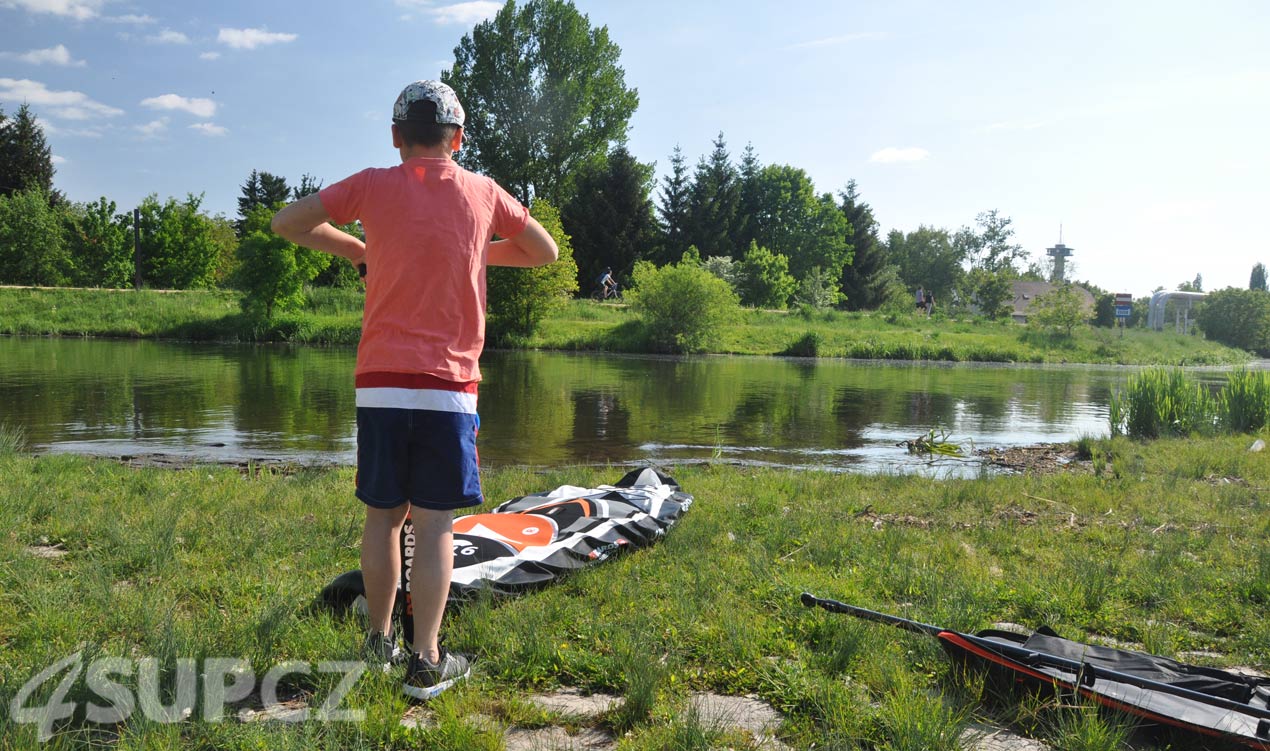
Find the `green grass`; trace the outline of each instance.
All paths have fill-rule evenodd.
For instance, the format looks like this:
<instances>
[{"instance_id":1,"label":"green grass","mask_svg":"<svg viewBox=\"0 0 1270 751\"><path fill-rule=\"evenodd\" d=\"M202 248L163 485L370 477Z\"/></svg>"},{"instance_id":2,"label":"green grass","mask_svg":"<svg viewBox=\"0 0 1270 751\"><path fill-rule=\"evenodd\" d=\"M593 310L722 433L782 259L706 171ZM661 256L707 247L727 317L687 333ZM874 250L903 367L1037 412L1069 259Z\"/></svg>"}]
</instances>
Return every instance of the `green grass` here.
<instances>
[{"instance_id":1,"label":"green grass","mask_svg":"<svg viewBox=\"0 0 1270 751\"><path fill-rule=\"evenodd\" d=\"M686 709L690 691L758 695L785 716L779 737L793 748L902 749L956 748L967 723L990 713L973 685L968 688L932 639L800 606L802 590L968 632L1001 621L1052 626L1071 638L1133 642L1193 662L1266 667L1270 662L1270 624L1263 618L1267 601L1270 465L1240 437L1138 443L1121 438L1090 446L1106 463L1103 473L945 481L708 466L675 469L674 475L698 501L664 541L516 599L478 599L451 614L446 629L449 646L476 655L473 681L434 702L435 724L420 730L399 725L405 706L391 675L360 680L348 704L367 711L366 722L259 726L194 720L168 725L135 722L115 729L71 722L44 748L460 748L499 749L502 737L480 717L532 726L563 722L525 703L528 692L566 686L624 696L627 705L596 721L620 734L622 751L752 746L723 729L705 726ZM175 657L242 656L260 673L281 662L352 659L360 642L360 624L310 609L314 596L334 575L357 566L360 513L348 469L240 472L230 468L140 469L76 456L0 455L0 748L31 748L35 731L8 721L8 701L30 676L77 651L93 656L156 656L169 676ZM1118 725L1047 706L1019 725L1055 746L1109 751L1120 746ZM507 469L484 476L490 502L567 483L585 485L616 479L621 468ZM336 676L297 676L292 691L325 696ZM65 549L61 558L35 555L46 548ZM81 680L71 698L91 700ZM1197 650L1221 657L1185 658Z\"/></svg>"},{"instance_id":2,"label":"green grass","mask_svg":"<svg viewBox=\"0 0 1270 751\"><path fill-rule=\"evenodd\" d=\"M1248 353L1196 337L1137 329L1121 333L1085 327L1069 338L1045 337L1016 324L900 314L745 310L737 323L726 326L707 344L710 353L836 357L868 359L1037 363L1054 362L1160 365L1241 364L1252 359ZM184 291L178 292L39 289L0 289L0 334L150 338L225 341L279 341L318 344L355 344L360 337L361 293L355 290L311 289L301 310L278 315L265 325L240 313L237 293L230 291ZM640 323L626 306L574 299L546 320L532 337L514 342L518 348L628 352L652 351Z\"/></svg>"}]
</instances>

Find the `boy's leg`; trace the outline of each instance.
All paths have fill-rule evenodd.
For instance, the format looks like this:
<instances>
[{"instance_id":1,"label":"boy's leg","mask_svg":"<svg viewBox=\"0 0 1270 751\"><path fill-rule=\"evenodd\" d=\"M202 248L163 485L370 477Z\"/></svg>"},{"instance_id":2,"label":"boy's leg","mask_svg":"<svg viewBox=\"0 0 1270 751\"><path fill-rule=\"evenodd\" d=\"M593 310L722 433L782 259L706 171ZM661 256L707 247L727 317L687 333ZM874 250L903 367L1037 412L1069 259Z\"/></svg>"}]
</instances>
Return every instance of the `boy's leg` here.
<instances>
[{"instance_id":1,"label":"boy's leg","mask_svg":"<svg viewBox=\"0 0 1270 751\"><path fill-rule=\"evenodd\" d=\"M410 507L404 503L395 508L383 509L367 506L361 549L361 566L370 619L370 631L386 635L390 634L392 609L401 574L400 533Z\"/></svg>"},{"instance_id":2,"label":"boy's leg","mask_svg":"<svg viewBox=\"0 0 1270 751\"><path fill-rule=\"evenodd\" d=\"M435 510L414 506L411 511L416 541L411 580L411 592L414 618L413 651L435 664L440 660L438 637L448 597L453 567L453 512L446 510Z\"/></svg>"}]
</instances>

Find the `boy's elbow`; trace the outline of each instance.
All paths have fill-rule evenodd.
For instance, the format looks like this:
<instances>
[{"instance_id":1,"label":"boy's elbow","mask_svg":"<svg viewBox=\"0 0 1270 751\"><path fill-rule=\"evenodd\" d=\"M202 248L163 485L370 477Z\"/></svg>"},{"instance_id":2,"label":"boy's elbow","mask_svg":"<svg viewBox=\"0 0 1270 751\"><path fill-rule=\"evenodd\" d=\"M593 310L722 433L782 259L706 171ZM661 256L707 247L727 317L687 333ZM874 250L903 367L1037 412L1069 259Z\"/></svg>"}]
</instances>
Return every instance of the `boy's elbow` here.
<instances>
[{"instance_id":1,"label":"boy's elbow","mask_svg":"<svg viewBox=\"0 0 1270 751\"><path fill-rule=\"evenodd\" d=\"M284 211L280 210L273 215L270 224L270 230L274 233L285 237L287 229L287 223L284 215Z\"/></svg>"}]
</instances>

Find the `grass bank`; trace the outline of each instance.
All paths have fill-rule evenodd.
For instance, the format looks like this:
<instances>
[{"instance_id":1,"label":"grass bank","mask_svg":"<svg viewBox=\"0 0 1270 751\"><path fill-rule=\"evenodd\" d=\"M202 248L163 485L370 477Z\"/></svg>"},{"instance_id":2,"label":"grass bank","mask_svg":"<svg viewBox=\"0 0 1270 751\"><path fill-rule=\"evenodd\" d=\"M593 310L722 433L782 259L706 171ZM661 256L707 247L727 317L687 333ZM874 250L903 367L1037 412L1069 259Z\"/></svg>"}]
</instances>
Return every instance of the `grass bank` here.
<instances>
[{"instance_id":1,"label":"grass bank","mask_svg":"<svg viewBox=\"0 0 1270 751\"><path fill-rule=\"evenodd\" d=\"M800 355L870 359L1043 363L1052 362L1159 365L1243 364L1251 359L1247 353L1193 336L1136 329L1123 332L1085 327L1069 338L1047 336L1010 322L959 321L946 318L829 311L810 315L747 309L737 323L725 327L709 345L711 354ZM361 293L326 289L310 290L303 310L280 315L266 325L241 314L235 291L183 291L179 292L36 289L0 289L0 334L156 338L223 341L279 341L315 344L356 344L360 334ZM537 334L514 345L538 349L649 352L639 321L625 307L575 300L542 323Z\"/></svg>"},{"instance_id":2,"label":"grass bank","mask_svg":"<svg viewBox=\"0 0 1270 751\"><path fill-rule=\"evenodd\" d=\"M477 656L472 682L433 702L434 724L409 730L398 723L406 707L391 676L366 676L346 701L368 713L364 723L245 724L194 719L165 725L136 720L116 728L70 723L44 748L501 749L500 725L579 727L577 722L526 703L529 692L564 686L624 696L628 706L599 720L625 751L755 747L752 739L705 726L684 708L691 690L757 695L782 713L781 739L795 749L956 749L963 729L989 711L972 683L960 682L933 640L801 607L796 598L803 590L969 632L1003 620L1033 627L1048 623L1070 638L1132 642L1150 651L1214 665L1270 666L1270 553L1263 544L1270 531L1270 461L1243 437L1145 443L1088 441L1094 472L949 481L713 467L682 468L673 473L698 502L664 541L519 598L476 602L456 612L447 624L448 645ZM326 469L283 474L212 467L183 470L133 469L102 459L8 454L0 466L0 748L33 747L35 730L7 718L9 700L30 677L67 656L157 656L169 680L174 658L243 657L259 674L281 662L354 659L360 625L309 609L315 594L336 574L357 566L360 510L350 495L352 470ZM1030 705L994 710L993 721L1007 721L1059 748L1118 749L1120 729L1093 712ZM612 482L622 469L510 470L488 472L485 491L493 501L562 484ZM326 696L338 675L298 676L295 690ZM82 679L69 698L89 701Z\"/></svg>"}]
</instances>

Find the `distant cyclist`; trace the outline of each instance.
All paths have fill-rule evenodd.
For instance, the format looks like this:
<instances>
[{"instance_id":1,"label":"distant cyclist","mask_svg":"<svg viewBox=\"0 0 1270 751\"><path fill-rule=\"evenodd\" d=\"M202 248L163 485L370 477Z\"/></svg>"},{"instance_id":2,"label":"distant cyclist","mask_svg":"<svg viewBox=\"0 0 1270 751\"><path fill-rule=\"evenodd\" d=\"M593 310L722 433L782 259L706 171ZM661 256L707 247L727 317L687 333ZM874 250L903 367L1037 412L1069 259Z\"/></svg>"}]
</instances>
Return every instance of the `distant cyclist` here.
<instances>
[{"instance_id":1,"label":"distant cyclist","mask_svg":"<svg viewBox=\"0 0 1270 751\"><path fill-rule=\"evenodd\" d=\"M606 267L603 272L597 280L600 290L600 299L606 299L614 296L618 286L611 273L611 267Z\"/></svg>"}]
</instances>

